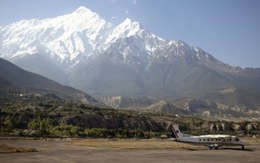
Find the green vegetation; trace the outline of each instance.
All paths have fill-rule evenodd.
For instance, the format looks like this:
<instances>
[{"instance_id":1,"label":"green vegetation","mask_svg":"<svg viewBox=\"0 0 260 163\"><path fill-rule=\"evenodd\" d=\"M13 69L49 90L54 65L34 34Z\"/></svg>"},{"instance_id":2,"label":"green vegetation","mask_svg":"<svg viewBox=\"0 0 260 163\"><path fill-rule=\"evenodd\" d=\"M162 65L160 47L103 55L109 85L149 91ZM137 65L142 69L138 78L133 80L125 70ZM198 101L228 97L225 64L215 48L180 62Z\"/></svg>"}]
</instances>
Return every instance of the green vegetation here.
<instances>
[{"instance_id":1,"label":"green vegetation","mask_svg":"<svg viewBox=\"0 0 260 163\"><path fill-rule=\"evenodd\" d=\"M45 137L73 137L96 138L144 138L159 137L162 135L166 135L170 136L170 124L175 123L179 124L181 130L186 133L195 135L216 133L217 134L235 134L252 136L253 135L259 136L259 123L246 121L240 122L214 121L207 121L204 119L198 117L188 116L175 116L168 114L154 114L150 112L142 112L131 110L123 110L107 108L101 108L94 105L89 105L69 100L62 100L49 94L36 95L34 94L28 94L25 96L13 96L12 100L8 101L1 105L0 114L0 136L20 136ZM195 101L191 106L203 105L205 104Z\"/></svg>"},{"instance_id":2,"label":"green vegetation","mask_svg":"<svg viewBox=\"0 0 260 163\"><path fill-rule=\"evenodd\" d=\"M132 138L130 137L143 138L147 138L157 136L162 128L155 128L155 131L150 131L146 126L151 120L148 118L143 116L139 116L138 112L118 110L107 108L102 108L68 100L62 100L58 98L54 98L48 94L44 95L38 95L28 94L22 97L18 96L1 106L0 112L1 112L0 116L1 136L22 136L45 137L91 137L95 138L100 137ZM128 124L134 122L135 124L130 125ZM140 125L145 123L146 125ZM151 125L150 128L154 128ZM141 123L136 122L137 120Z\"/></svg>"}]
</instances>

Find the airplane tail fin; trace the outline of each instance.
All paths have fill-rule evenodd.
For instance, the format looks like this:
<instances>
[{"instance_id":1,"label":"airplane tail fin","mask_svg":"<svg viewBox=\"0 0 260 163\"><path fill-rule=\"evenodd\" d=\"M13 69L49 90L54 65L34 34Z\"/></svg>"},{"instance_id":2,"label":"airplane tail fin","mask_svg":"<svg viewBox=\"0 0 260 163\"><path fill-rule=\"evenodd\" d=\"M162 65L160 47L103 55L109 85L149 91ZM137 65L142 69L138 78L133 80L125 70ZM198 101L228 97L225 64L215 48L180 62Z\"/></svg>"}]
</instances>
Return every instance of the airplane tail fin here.
<instances>
[{"instance_id":1,"label":"airplane tail fin","mask_svg":"<svg viewBox=\"0 0 260 163\"><path fill-rule=\"evenodd\" d=\"M170 135L174 138L179 139L183 137L183 135L180 130L178 125L175 124L171 126L171 129L172 135Z\"/></svg>"}]
</instances>

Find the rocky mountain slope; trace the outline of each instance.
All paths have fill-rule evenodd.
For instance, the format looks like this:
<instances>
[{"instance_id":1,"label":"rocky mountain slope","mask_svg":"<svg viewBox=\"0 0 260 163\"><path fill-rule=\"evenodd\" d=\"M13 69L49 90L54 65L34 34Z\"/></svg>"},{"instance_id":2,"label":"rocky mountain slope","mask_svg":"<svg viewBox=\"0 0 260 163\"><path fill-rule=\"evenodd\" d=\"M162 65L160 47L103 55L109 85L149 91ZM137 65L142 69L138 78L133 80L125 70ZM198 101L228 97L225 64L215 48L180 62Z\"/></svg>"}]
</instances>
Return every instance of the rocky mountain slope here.
<instances>
[{"instance_id":1,"label":"rocky mountain slope","mask_svg":"<svg viewBox=\"0 0 260 163\"><path fill-rule=\"evenodd\" d=\"M230 119L239 120L249 120L247 119L256 120L260 120L259 118L260 114L259 109L260 111L259 95L239 89L240 88L232 87L218 91L210 93L202 97L196 99L192 98L170 99L162 99L136 98L129 98L118 96L114 96L98 98L97 100L113 108L132 110L137 110L141 113L161 114L174 116L178 115L179 116L196 115L196 116L205 118L209 117L224 120L232 120Z\"/></svg>"},{"instance_id":2,"label":"rocky mountain slope","mask_svg":"<svg viewBox=\"0 0 260 163\"><path fill-rule=\"evenodd\" d=\"M216 102L227 103L229 108L235 105L241 107L240 103L245 106L247 111L251 109L256 110L260 107L258 104L260 92L260 69L248 68L244 69L226 64L218 60L198 47L192 46L182 41L168 40L159 37L145 29L139 22L133 21L128 18L119 25L115 26L103 19L97 14L84 7L81 7L72 13L54 18L39 20L35 19L31 20L23 20L4 27L0 27L0 56L20 66L25 69L41 74L54 80L75 87L96 97L109 96L119 96L139 98L145 97L161 99L182 98L202 98L202 100L215 100L214 98L218 96ZM226 99L234 100L232 102L225 102L226 94L221 94L221 91L230 88L235 88L242 91L235 91L236 95ZM243 97L248 100L241 99Z\"/></svg>"},{"instance_id":3,"label":"rocky mountain slope","mask_svg":"<svg viewBox=\"0 0 260 163\"><path fill-rule=\"evenodd\" d=\"M83 92L67 86L64 86L52 80L46 78L40 75L29 72L24 70L5 60L0 58L0 93L3 98L5 98L9 95L11 95L15 93L19 95L23 93L34 93L49 94L53 94L60 98L64 99L68 99L85 102L86 103L97 103L97 101L92 97Z\"/></svg>"},{"instance_id":4,"label":"rocky mountain slope","mask_svg":"<svg viewBox=\"0 0 260 163\"><path fill-rule=\"evenodd\" d=\"M159 114L146 113L142 114L138 111L102 108L98 108L80 103L70 102L59 99L55 99L44 96L34 97L36 96L32 96L26 101L17 101L1 107L0 110L0 122L1 130L0 134L6 136L25 136L48 137L100 137L109 138L113 137L122 138L134 138L132 137L143 138L157 137L162 134L166 134L170 137L171 124L178 124L183 132L197 135L214 133L217 134L232 134L243 136L259 136L259 122L255 121L239 121L233 122L229 120L227 121L218 121L211 118L206 120L197 117L189 116L167 116Z\"/></svg>"}]
</instances>

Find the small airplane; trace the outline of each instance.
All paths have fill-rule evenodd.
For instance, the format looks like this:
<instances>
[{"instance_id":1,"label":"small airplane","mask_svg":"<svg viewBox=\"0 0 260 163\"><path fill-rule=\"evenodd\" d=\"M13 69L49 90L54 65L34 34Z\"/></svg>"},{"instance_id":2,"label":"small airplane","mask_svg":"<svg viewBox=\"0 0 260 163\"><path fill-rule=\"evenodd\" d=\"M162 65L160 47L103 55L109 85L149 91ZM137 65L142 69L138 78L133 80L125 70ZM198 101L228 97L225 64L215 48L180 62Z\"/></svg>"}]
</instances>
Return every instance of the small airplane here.
<instances>
[{"instance_id":1,"label":"small airplane","mask_svg":"<svg viewBox=\"0 0 260 163\"><path fill-rule=\"evenodd\" d=\"M248 145L250 144L241 140L236 136L226 135L205 135L195 136L181 133L180 129L179 129L178 125L172 125L172 137L175 138L175 141L189 144L202 146L206 146L210 149L214 149L212 148L218 149L218 147L227 146L241 146L244 151L246 145Z\"/></svg>"}]
</instances>

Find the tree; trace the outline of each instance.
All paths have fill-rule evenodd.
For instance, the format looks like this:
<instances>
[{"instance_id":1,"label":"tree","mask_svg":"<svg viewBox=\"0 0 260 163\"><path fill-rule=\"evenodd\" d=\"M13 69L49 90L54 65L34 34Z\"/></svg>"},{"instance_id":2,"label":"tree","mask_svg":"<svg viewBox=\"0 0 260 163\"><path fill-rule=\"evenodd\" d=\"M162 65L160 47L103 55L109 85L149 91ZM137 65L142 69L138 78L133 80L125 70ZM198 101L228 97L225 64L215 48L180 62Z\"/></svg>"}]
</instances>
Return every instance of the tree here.
<instances>
[{"instance_id":1,"label":"tree","mask_svg":"<svg viewBox=\"0 0 260 163\"><path fill-rule=\"evenodd\" d=\"M15 122L13 118L13 116L12 118L9 114L5 119L4 124L7 128L9 131L15 128L16 126Z\"/></svg>"},{"instance_id":2,"label":"tree","mask_svg":"<svg viewBox=\"0 0 260 163\"><path fill-rule=\"evenodd\" d=\"M42 120L39 116L37 119L33 119L28 125L28 128L34 130L38 131L39 135L37 136L41 136L46 137L44 136L49 135L52 128L53 127L52 124L51 120L49 118L45 119Z\"/></svg>"},{"instance_id":3,"label":"tree","mask_svg":"<svg viewBox=\"0 0 260 163\"><path fill-rule=\"evenodd\" d=\"M40 127L40 125L38 121L39 120L33 119L28 125L27 127L30 129L35 130L39 129Z\"/></svg>"},{"instance_id":4,"label":"tree","mask_svg":"<svg viewBox=\"0 0 260 163\"><path fill-rule=\"evenodd\" d=\"M42 121L40 121L40 125L39 132L40 130L40 135L44 137L47 135L46 125L44 120Z\"/></svg>"},{"instance_id":5,"label":"tree","mask_svg":"<svg viewBox=\"0 0 260 163\"><path fill-rule=\"evenodd\" d=\"M75 126L71 126L71 127L70 131L72 136L75 137L84 135L84 129L81 127Z\"/></svg>"}]
</instances>

